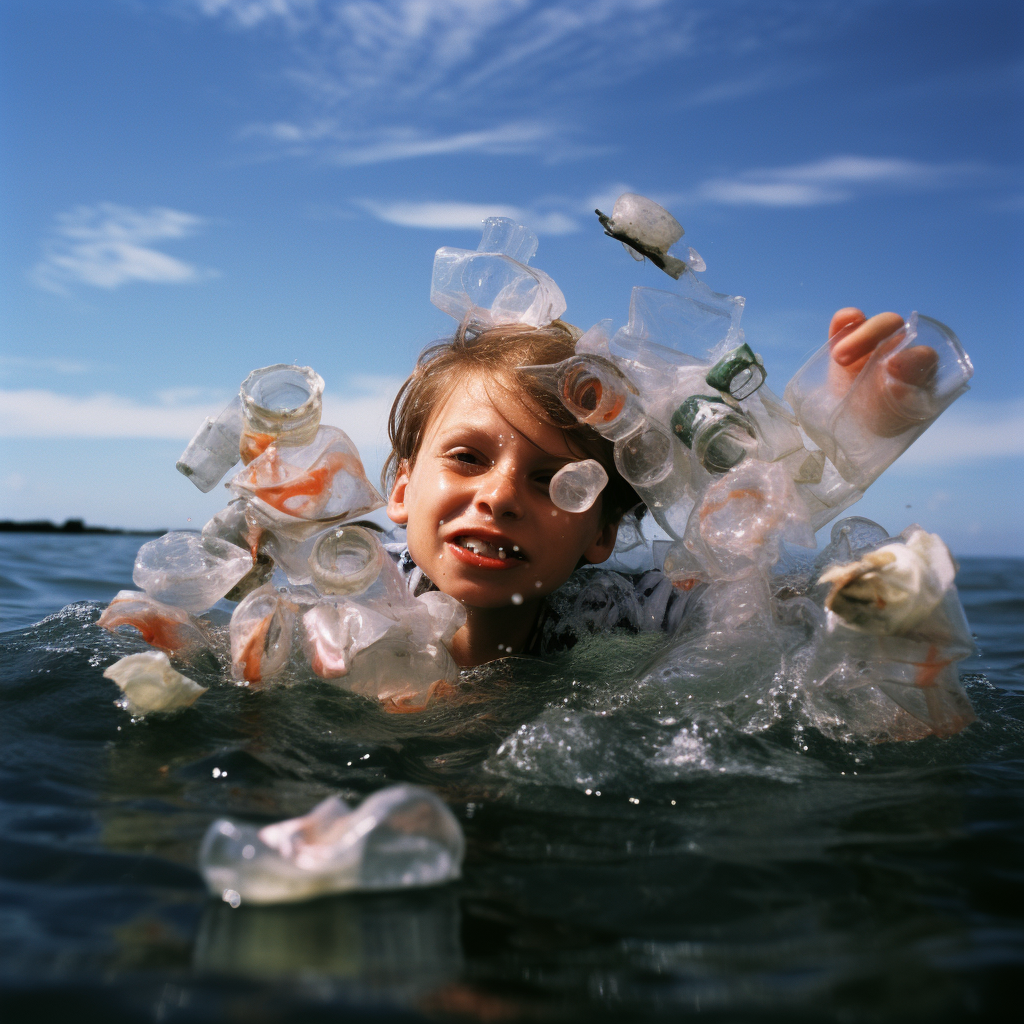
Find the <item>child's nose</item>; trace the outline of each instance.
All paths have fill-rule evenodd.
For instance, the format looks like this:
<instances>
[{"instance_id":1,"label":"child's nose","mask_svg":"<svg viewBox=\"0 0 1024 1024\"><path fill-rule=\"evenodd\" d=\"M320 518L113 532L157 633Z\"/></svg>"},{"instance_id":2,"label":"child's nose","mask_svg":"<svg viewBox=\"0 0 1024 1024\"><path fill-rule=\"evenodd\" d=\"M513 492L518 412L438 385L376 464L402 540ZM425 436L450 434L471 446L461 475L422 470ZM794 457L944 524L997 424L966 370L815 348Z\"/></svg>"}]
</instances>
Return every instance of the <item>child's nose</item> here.
<instances>
[{"instance_id":1,"label":"child's nose","mask_svg":"<svg viewBox=\"0 0 1024 1024\"><path fill-rule=\"evenodd\" d=\"M475 504L478 510L496 519L503 517L521 518L523 512L517 485L512 475L495 466L487 474L479 478L480 484L476 493Z\"/></svg>"}]
</instances>

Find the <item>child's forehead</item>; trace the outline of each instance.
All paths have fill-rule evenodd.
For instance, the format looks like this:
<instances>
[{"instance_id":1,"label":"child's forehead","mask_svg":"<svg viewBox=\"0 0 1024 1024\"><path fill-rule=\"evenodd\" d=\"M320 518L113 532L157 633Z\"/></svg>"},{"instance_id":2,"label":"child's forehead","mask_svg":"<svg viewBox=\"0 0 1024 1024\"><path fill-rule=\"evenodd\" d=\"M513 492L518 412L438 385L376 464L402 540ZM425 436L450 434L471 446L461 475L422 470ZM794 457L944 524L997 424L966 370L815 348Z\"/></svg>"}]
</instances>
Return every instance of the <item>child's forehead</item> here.
<instances>
[{"instance_id":1,"label":"child's forehead","mask_svg":"<svg viewBox=\"0 0 1024 1024\"><path fill-rule=\"evenodd\" d=\"M435 438L462 430L497 436L506 431L515 432L534 446L549 454L572 458L578 457L570 449L563 431L549 422L528 392L515 390L514 382L503 375L471 370L461 375L447 397L433 410L426 424L425 439Z\"/></svg>"}]
</instances>

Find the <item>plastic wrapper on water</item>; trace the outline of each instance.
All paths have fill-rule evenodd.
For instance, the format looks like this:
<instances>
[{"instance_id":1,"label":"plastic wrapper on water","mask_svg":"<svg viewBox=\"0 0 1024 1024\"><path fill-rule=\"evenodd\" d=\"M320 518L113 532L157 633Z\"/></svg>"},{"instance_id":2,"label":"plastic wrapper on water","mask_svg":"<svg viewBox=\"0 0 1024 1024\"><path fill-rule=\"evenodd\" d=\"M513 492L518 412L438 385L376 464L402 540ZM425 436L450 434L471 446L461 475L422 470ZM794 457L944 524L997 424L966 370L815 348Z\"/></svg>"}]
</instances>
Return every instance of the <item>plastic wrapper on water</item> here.
<instances>
[{"instance_id":1,"label":"plastic wrapper on water","mask_svg":"<svg viewBox=\"0 0 1024 1024\"><path fill-rule=\"evenodd\" d=\"M856 562L831 566L820 576L820 583L831 583L831 590L825 599L825 606L851 627L868 633L890 635L904 632L916 626L935 609L954 580L956 568L948 549L938 536L914 526L903 532L900 542L885 545L868 552Z\"/></svg>"},{"instance_id":2,"label":"plastic wrapper on water","mask_svg":"<svg viewBox=\"0 0 1024 1024\"><path fill-rule=\"evenodd\" d=\"M446 247L439 249L435 255L431 287L431 302L458 321L471 323L477 330L504 323L521 323L541 328L559 317L566 310L566 302L560 289L546 273L526 264L536 250L536 236L526 228L504 218L491 218L486 221L481 246L501 246L495 250L482 248L475 251Z\"/></svg>"},{"instance_id":3,"label":"plastic wrapper on water","mask_svg":"<svg viewBox=\"0 0 1024 1024\"><path fill-rule=\"evenodd\" d=\"M591 508L598 499L608 480L607 471L595 460L590 459L581 461L568 463L555 473L550 482L549 491L553 503L562 510L574 513L581 513Z\"/></svg>"},{"instance_id":4,"label":"plastic wrapper on water","mask_svg":"<svg viewBox=\"0 0 1024 1024\"><path fill-rule=\"evenodd\" d=\"M123 625L133 626L147 643L171 652L178 652L211 646L211 638L203 625L192 615L183 609L162 603L144 592L122 590L117 594L99 618L98 625L113 632Z\"/></svg>"},{"instance_id":5,"label":"plastic wrapper on water","mask_svg":"<svg viewBox=\"0 0 1024 1024\"><path fill-rule=\"evenodd\" d=\"M287 664L292 652L294 630L299 606L289 595L278 591L270 584L266 584L247 596L234 610L230 624L230 639L232 662L231 671L233 678L247 683L263 681L279 673Z\"/></svg>"},{"instance_id":6,"label":"plastic wrapper on water","mask_svg":"<svg viewBox=\"0 0 1024 1024\"><path fill-rule=\"evenodd\" d=\"M192 531L172 531L143 545L136 556L133 573L134 583L157 600L182 608L189 612L200 613L208 609L237 585L253 568L253 560L249 551L211 533L203 535Z\"/></svg>"},{"instance_id":7,"label":"plastic wrapper on water","mask_svg":"<svg viewBox=\"0 0 1024 1024\"><path fill-rule=\"evenodd\" d=\"M353 810L337 796L324 800L307 815L261 828L224 819L212 823L200 847L199 866L210 892L235 906L243 902L260 904L294 902L330 893L401 889L441 884L459 878L465 846L460 825L445 805L431 791L403 783L378 791Z\"/></svg>"},{"instance_id":8,"label":"plastic wrapper on water","mask_svg":"<svg viewBox=\"0 0 1024 1024\"><path fill-rule=\"evenodd\" d=\"M330 521L361 515L381 507L385 502L367 478L355 446L343 431L334 427L320 426L312 443L298 448L271 446L231 479L229 486L233 492L248 499L251 510L257 520L276 532L291 530L306 537Z\"/></svg>"},{"instance_id":9,"label":"plastic wrapper on water","mask_svg":"<svg viewBox=\"0 0 1024 1024\"><path fill-rule=\"evenodd\" d=\"M322 412L323 379L312 368L286 364L277 364L255 370L242 383L240 393L244 418L244 427L240 443L241 460L247 464L264 452L272 444L280 447L299 447L311 443L316 436Z\"/></svg>"},{"instance_id":10,"label":"plastic wrapper on water","mask_svg":"<svg viewBox=\"0 0 1024 1024\"><path fill-rule=\"evenodd\" d=\"M164 652L146 652L126 656L107 668L103 673L104 677L113 680L124 693L118 704L139 718L151 712L169 712L191 705L207 690L171 667L168 657Z\"/></svg>"},{"instance_id":11,"label":"plastic wrapper on water","mask_svg":"<svg viewBox=\"0 0 1024 1024\"><path fill-rule=\"evenodd\" d=\"M804 430L836 466L842 477L862 490L875 480L935 419L955 399L966 390L974 368L953 332L937 321L914 313L903 326L878 346L852 382L831 360L830 351L842 334L821 348L788 383L785 394Z\"/></svg>"},{"instance_id":12,"label":"plastic wrapper on water","mask_svg":"<svg viewBox=\"0 0 1024 1024\"><path fill-rule=\"evenodd\" d=\"M176 464L177 470L190 479L204 493L209 492L240 459L240 441L244 425L241 398L236 396L216 418L207 417L188 445Z\"/></svg>"}]
</instances>

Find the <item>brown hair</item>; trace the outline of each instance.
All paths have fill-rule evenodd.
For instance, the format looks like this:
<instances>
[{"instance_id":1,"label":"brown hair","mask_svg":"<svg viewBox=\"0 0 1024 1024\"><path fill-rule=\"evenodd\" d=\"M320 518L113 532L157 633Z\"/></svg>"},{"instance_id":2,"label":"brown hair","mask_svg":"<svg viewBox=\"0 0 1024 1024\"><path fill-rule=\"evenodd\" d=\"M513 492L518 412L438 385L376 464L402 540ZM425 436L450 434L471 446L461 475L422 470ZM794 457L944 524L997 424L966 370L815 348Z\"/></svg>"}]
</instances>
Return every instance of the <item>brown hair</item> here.
<instances>
[{"instance_id":1,"label":"brown hair","mask_svg":"<svg viewBox=\"0 0 1024 1024\"><path fill-rule=\"evenodd\" d=\"M384 464L381 481L385 493L390 493L401 464L414 465L431 413L444 403L467 373L480 373L510 392L528 396L546 422L562 430L570 447L602 464L610 479L602 493L602 523L616 522L640 502L638 495L619 473L613 461L613 444L586 424L581 424L534 375L521 372L520 366L554 364L573 355L580 330L558 319L543 329L521 324L500 325L473 334L463 325L452 338L428 347L421 354L414 370L401 387L392 406L387 429L392 448Z\"/></svg>"}]
</instances>

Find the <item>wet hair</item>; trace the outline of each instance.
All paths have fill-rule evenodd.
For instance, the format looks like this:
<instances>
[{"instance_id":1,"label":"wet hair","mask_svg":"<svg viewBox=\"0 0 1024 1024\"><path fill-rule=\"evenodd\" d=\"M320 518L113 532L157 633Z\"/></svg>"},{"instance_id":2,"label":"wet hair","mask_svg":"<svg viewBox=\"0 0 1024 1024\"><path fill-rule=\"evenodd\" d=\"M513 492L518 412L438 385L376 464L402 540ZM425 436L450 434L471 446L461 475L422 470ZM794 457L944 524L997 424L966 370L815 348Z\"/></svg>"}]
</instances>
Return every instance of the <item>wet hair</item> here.
<instances>
[{"instance_id":1,"label":"wet hair","mask_svg":"<svg viewBox=\"0 0 1024 1024\"><path fill-rule=\"evenodd\" d=\"M392 406L388 426L391 449L380 477L385 494L390 492L402 464L414 465L432 412L441 406L468 375L476 374L516 397L527 396L545 422L563 431L569 449L581 457L596 459L605 469L610 480L602 492L601 520L603 524L616 522L641 502L637 494L619 473L613 459L613 444L586 424L581 424L535 376L521 371L522 366L554 364L573 355L580 330L557 319L542 329L522 324L499 325L475 333L463 325L452 338L430 346L421 353L414 370L401 387Z\"/></svg>"}]
</instances>

